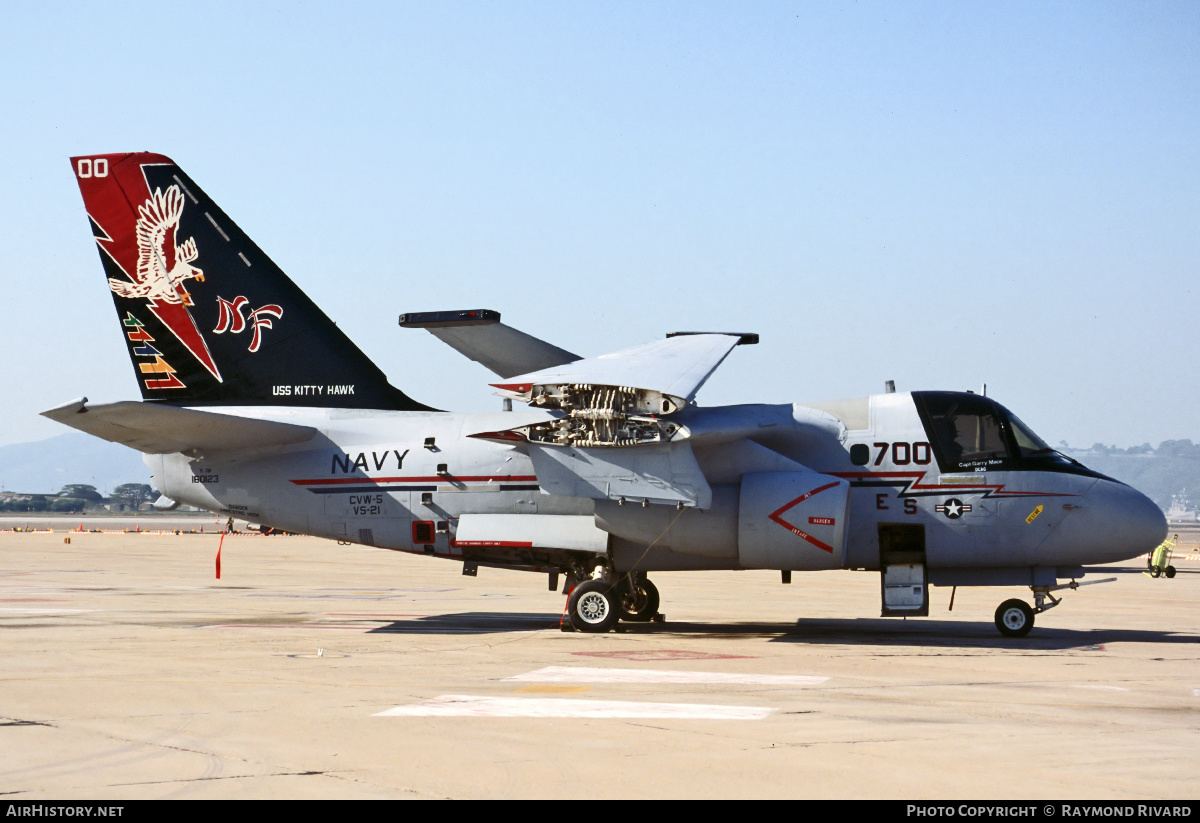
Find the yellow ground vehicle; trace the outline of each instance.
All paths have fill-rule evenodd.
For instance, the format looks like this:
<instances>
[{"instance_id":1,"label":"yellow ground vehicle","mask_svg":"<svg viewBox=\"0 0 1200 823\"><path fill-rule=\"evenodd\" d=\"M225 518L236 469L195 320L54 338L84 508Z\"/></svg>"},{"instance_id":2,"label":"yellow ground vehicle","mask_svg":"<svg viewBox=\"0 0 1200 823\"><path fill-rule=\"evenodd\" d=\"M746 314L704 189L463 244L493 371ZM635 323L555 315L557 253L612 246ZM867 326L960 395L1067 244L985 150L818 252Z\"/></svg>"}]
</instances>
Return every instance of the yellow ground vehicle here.
<instances>
[{"instance_id":1,"label":"yellow ground vehicle","mask_svg":"<svg viewBox=\"0 0 1200 823\"><path fill-rule=\"evenodd\" d=\"M1150 555L1148 559L1148 574L1152 577L1156 578L1163 575L1168 578L1174 578L1177 569L1169 563L1178 540L1178 534L1175 534L1158 546Z\"/></svg>"}]
</instances>

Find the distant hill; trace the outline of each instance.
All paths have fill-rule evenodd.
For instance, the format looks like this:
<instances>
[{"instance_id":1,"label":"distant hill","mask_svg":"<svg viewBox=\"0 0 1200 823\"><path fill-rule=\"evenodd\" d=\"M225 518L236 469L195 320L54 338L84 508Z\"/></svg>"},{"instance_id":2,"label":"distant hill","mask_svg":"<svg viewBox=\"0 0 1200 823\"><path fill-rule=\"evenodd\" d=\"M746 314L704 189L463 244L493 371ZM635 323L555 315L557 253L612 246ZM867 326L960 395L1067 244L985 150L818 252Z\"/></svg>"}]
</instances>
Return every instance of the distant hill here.
<instances>
[{"instance_id":1,"label":"distant hill","mask_svg":"<svg viewBox=\"0 0 1200 823\"><path fill-rule=\"evenodd\" d=\"M1156 449L1146 445L1124 449L1097 444L1088 449L1063 447L1062 451L1093 469L1130 485L1147 495L1165 510L1170 506L1173 495L1186 490L1194 496L1200 489L1200 447L1189 440L1163 441Z\"/></svg>"},{"instance_id":2,"label":"distant hill","mask_svg":"<svg viewBox=\"0 0 1200 823\"><path fill-rule=\"evenodd\" d=\"M135 482L153 484L150 471L142 461L140 454L132 449L95 438L79 432L71 432L45 440L0 447L0 490L28 493L56 493L69 483L88 484L105 493L124 483Z\"/></svg>"}]
</instances>

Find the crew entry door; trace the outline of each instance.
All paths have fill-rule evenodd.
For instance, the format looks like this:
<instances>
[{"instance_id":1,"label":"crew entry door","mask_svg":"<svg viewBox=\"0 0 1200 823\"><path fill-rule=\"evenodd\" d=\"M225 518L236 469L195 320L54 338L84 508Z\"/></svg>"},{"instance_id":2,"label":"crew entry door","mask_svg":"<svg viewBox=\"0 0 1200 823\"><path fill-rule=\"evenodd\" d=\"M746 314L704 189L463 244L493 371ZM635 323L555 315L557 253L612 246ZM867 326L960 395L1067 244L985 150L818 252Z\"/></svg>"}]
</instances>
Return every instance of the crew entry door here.
<instances>
[{"instance_id":1,"label":"crew entry door","mask_svg":"<svg viewBox=\"0 0 1200 823\"><path fill-rule=\"evenodd\" d=\"M926 566L924 526L919 524L878 524L881 576L882 616L928 616L929 604Z\"/></svg>"}]
</instances>

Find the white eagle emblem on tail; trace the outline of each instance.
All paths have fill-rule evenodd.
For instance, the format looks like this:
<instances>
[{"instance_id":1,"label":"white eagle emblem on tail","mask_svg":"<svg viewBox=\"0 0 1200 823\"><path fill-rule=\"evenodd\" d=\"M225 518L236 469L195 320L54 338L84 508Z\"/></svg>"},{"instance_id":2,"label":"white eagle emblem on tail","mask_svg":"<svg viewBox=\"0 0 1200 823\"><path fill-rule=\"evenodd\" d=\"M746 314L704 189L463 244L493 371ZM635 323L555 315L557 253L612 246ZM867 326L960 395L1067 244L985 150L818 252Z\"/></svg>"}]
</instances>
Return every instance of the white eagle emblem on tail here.
<instances>
[{"instance_id":1,"label":"white eagle emblem on tail","mask_svg":"<svg viewBox=\"0 0 1200 823\"><path fill-rule=\"evenodd\" d=\"M176 235L184 204L184 199L179 187L173 184L165 192L158 190L139 208L136 229L138 248L138 260L134 282L127 282L111 278L108 281L113 292L126 298L146 298L173 304L192 305L191 299L183 284L188 278L204 282L203 272L190 264L199 256L193 237L180 244L176 245Z\"/></svg>"}]
</instances>

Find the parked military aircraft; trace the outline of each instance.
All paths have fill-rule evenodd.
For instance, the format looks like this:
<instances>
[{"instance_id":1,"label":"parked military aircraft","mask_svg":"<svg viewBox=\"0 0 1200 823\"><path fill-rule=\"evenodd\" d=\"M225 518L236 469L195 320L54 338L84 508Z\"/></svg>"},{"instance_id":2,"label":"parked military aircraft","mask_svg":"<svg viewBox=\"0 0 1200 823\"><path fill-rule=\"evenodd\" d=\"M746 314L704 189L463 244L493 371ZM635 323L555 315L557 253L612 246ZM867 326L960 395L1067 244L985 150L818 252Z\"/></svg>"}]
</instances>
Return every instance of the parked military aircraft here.
<instances>
[{"instance_id":1,"label":"parked military aircraft","mask_svg":"<svg viewBox=\"0 0 1200 823\"><path fill-rule=\"evenodd\" d=\"M1035 614L1060 603L1054 592L1078 586L1085 568L1150 552L1166 535L1165 517L1146 496L1055 451L1002 405L980 394L942 391L893 392L834 403L701 407L694 400L705 381L737 345L757 343L756 334L683 332L612 354L584 358L504 325L494 310L406 313L399 324L428 331L497 374L507 410L487 415L436 411L391 385L383 374L171 159L143 152L71 158L144 401L90 404L85 397L43 413L54 420L143 452L167 509L183 503L293 532L454 560L471 576L481 564L548 573L552 590L564 574L570 624L582 631L608 631L618 620L645 621L658 616L659 594L647 573L674 570L774 569L789 583L792 571L843 569L879 572L883 615L926 615L929 586L1029 586L1034 604L1011 598L997 608L996 625L1005 635L1022 636L1032 629Z\"/></svg>"}]
</instances>

